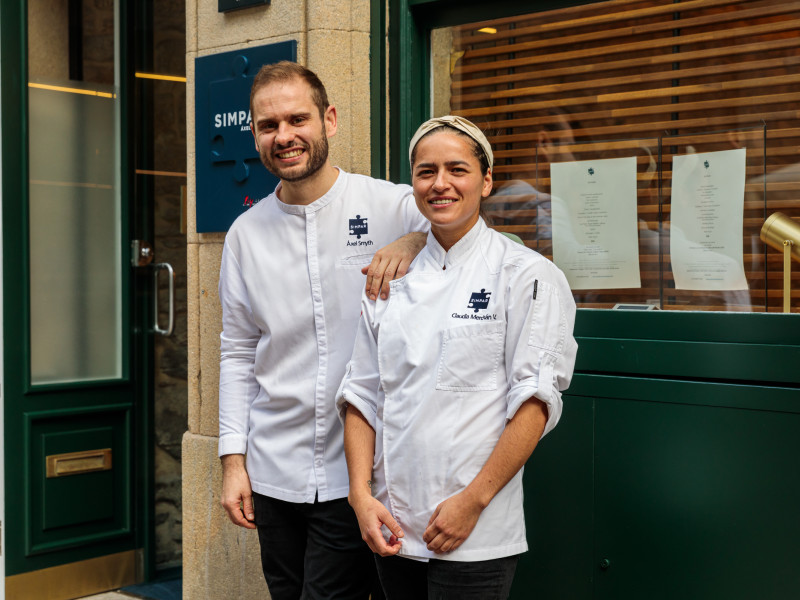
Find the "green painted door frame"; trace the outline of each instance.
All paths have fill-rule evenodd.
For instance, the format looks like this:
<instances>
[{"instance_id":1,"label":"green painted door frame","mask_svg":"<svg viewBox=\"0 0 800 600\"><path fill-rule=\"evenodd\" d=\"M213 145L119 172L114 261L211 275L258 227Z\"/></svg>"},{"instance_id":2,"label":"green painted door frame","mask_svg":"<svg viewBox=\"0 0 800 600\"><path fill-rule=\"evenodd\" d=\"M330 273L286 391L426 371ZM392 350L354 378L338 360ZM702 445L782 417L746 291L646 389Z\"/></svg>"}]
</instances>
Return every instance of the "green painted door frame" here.
<instances>
[{"instance_id":1,"label":"green painted door frame","mask_svg":"<svg viewBox=\"0 0 800 600\"><path fill-rule=\"evenodd\" d=\"M151 273L130 267L130 240L150 238L153 215L148 216L143 194L134 190L134 65L136 24L142 17L142 3L119 0L120 45L121 177L121 263L123 299L122 376L118 379L77 384L30 385L28 232L27 5L25 0L0 2L0 69L2 100L3 291L5 490L14 500L5 504L15 512L4 520L6 576L10 576L130 550L141 551L144 578L151 576L153 560L151 522L153 462L152 435L152 338L147 328L151 318ZM69 444L57 440L78 440L83 436L91 443L110 446L114 452L112 471L63 477L56 487L44 474L44 453L69 451ZM104 514L95 517L87 505Z\"/></svg>"}]
</instances>

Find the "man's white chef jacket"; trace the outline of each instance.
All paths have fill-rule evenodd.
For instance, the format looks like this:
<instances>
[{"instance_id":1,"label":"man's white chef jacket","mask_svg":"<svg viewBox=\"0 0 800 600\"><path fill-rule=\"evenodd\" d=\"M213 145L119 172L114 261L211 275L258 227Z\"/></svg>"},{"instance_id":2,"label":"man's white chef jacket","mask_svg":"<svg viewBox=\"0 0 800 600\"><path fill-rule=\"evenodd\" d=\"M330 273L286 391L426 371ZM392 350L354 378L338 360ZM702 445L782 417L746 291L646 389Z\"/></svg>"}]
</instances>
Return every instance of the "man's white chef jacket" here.
<instances>
[{"instance_id":1,"label":"man's white chef jacket","mask_svg":"<svg viewBox=\"0 0 800 600\"><path fill-rule=\"evenodd\" d=\"M359 269L369 264L375 251L411 231L427 231L430 226L418 211L409 186L401 186L342 171L329 192L308 206L283 204L273 193L239 217L228 231L223 251L219 287L222 315L219 409L220 423L219 455L247 453L247 469L254 492L290 502L328 501L348 495L348 478L343 449L343 431L335 410L334 397L351 354L360 311L360 295L366 280Z\"/></svg>"},{"instance_id":2,"label":"man's white chef jacket","mask_svg":"<svg viewBox=\"0 0 800 600\"><path fill-rule=\"evenodd\" d=\"M562 410L561 391L570 384L577 348L573 335L575 305L564 274L549 260L491 230L481 220L446 253L431 234L408 275L392 283L389 300L375 302L362 298L362 315L352 359L336 401L342 420L348 403L358 409L377 432L373 474L373 493L389 509L404 531L400 555L421 559L476 561L515 555L527 550L523 510L522 471L516 474L483 511L470 537L454 552L437 555L427 549L422 537L436 505L465 488L473 480L495 447L505 425L524 402L533 396L547 403L548 417L544 433L550 431L559 419Z\"/></svg>"}]
</instances>

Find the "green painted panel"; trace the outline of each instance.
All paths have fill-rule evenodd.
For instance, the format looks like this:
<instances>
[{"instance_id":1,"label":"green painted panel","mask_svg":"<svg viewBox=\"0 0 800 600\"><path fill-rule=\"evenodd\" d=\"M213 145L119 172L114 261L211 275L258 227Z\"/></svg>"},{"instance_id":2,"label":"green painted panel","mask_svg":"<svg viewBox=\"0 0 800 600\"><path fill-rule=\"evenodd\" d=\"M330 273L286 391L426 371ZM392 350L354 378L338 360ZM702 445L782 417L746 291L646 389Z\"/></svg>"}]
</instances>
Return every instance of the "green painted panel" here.
<instances>
[{"instance_id":1,"label":"green painted panel","mask_svg":"<svg viewBox=\"0 0 800 600\"><path fill-rule=\"evenodd\" d=\"M596 558L597 581L595 599L645 598L655 600L724 598L729 600L794 598L800 588L800 571L796 566L800 542L800 519L796 516L800 500L800 474L795 457L800 456L800 415L737 409L605 399L598 401L596 417ZM599 566L603 559L611 563L606 570ZM763 389L753 393L769 394Z\"/></svg>"},{"instance_id":2,"label":"green painted panel","mask_svg":"<svg viewBox=\"0 0 800 600\"><path fill-rule=\"evenodd\" d=\"M577 370L585 372L608 373L675 377L689 379L711 379L760 383L798 384L800 380L800 315L649 311L645 314L632 311L578 310L575 331L579 346Z\"/></svg>"},{"instance_id":3,"label":"green painted panel","mask_svg":"<svg viewBox=\"0 0 800 600\"><path fill-rule=\"evenodd\" d=\"M753 313L699 312L675 311L634 311L591 309L580 309L576 318L576 331L581 337L687 341L729 343L800 345L800 315Z\"/></svg>"},{"instance_id":4,"label":"green painted panel","mask_svg":"<svg viewBox=\"0 0 800 600\"><path fill-rule=\"evenodd\" d=\"M539 444L525 467L524 484L526 522L529 551L521 556L511 594L512 599L546 598L578 600L591 597L593 568L592 535L593 519L593 400L564 394L564 410L559 424Z\"/></svg>"},{"instance_id":5,"label":"green painted panel","mask_svg":"<svg viewBox=\"0 0 800 600\"><path fill-rule=\"evenodd\" d=\"M34 459L35 479L43 483L41 529L45 535L57 529L71 526L111 520L114 515L114 471L90 472L47 478L43 470L44 462ZM101 424L94 428L90 428L48 433L40 432L34 438L34 446L38 446L36 438L40 438L45 457L62 454L112 448L112 466L113 464L113 428ZM34 525L40 519L33 518Z\"/></svg>"},{"instance_id":6,"label":"green painted panel","mask_svg":"<svg viewBox=\"0 0 800 600\"><path fill-rule=\"evenodd\" d=\"M792 413L800 413L800 389L791 387L760 387L738 384L626 377L607 375L575 374L568 392L573 395L606 398L630 399L661 403L686 404Z\"/></svg>"},{"instance_id":7,"label":"green painted panel","mask_svg":"<svg viewBox=\"0 0 800 600\"><path fill-rule=\"evenodd\" d=\"M25 525L26 554L35 555L111 539L132 539L130 451L130 406L122 405L89 409L41 411L25 414L24 425L29 476L25 483L26 512ZM112 470L50 478L46 477L46 456L110 447L112 454Z\"/></svg>"},{"instance_id":8,"label":"green painted panel","mask_svg":"<svg viewBox=\"0 0 800 600\"><path fill-rule=\"evenodd\" d=\"M115 534L127 533L114 526L115 508L119 510L122 506L114 501L114 473L107 471L90 473L79 474L48 480L43 487L41 522L38 518L32 524L41 523L41 530L34 532L35 536L44 540L55 535L72 542L76 536L57 535L66 528L90 526L94 530L99 529L111 531ZM82 529L80 537L84 538L88 532ZM42 543L34 544L33 550L42 546ZM63 539L58 541L63 544Z\"/></svg>"},{"instance_id":9,"label":"green painted panel","mask_svg":"<svg viewBox=\"0 0 800 600\"><path fill-rule=\"evenodd\" d=\"M386 159L387 155L386 136L386 41L385 37L386 15L386 2L382 0L370 0L370 125L371 147L371 177L386 178Z\"/></svg>"},{"instance_id":10,"label":"green painted panel","mask_svg":"<svg viewBox=\"0 0 800 600\"><path fill-rule=\"evenodd\" d=\"M526 515L530 550L521 559L511 598L534 598L547 600L716 598L784 600L800 587L800 575L791 570L800 549L800 522L795 511L800 502L800 475L794 459L800 451L800 393L797 389L605 376L577 375L565 399L563 421L542 443L525 469ZM603 558L610 561L609 569L599 567Z\"/></svg>"},{"instance_id":11,"label":"green painted panel","mask_svg":"<svg viewBox=\"0 0 800 600\"><path fill-rule=\"evenodd\" d=\"M800 346L796 345L699 342L660 340L579 338L578 370L583 371L654 376L679 377L689 379L709 379L763 383L800 384Z\"/></svg>"},{"instance_id":12,"label":"green painted panel","mask_svg":"<svg viewBox=\"0 0 800 600\"><path fill-rule=\"evenodd\" d=\"M409 12L406 0L395 0L389 3L389 44L393 50L390 54L390 134L391 138L390 167L389 177L396 182L410 182L410 166L408 162L408 145L414 133L421 123L430 117L429 101L430 95L427 32L416 23Z\"/></svg>"}]
</instances>

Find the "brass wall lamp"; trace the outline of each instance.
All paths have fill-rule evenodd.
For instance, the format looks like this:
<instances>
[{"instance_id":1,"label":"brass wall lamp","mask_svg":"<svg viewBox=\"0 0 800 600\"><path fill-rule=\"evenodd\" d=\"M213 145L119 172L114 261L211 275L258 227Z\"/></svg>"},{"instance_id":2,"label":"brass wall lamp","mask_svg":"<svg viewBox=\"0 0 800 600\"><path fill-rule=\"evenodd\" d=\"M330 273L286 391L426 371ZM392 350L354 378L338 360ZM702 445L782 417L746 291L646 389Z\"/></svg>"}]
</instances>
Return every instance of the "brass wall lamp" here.
<instances>
[{"instance_id":1,"label":"brass wall lamp","mask_svg":"<svg viewBox=\"0 0 800 600\"><path fill-rule=\"evenodd\" d=\"M760 238L763 242L777 250L782 251L784 256L784 285L783 296L784 302L783 313L789 313L791 300L791 257L800 262L800 224L780 212L776 212L766 219L760 233Z\"/></svg>"}]
</instances>

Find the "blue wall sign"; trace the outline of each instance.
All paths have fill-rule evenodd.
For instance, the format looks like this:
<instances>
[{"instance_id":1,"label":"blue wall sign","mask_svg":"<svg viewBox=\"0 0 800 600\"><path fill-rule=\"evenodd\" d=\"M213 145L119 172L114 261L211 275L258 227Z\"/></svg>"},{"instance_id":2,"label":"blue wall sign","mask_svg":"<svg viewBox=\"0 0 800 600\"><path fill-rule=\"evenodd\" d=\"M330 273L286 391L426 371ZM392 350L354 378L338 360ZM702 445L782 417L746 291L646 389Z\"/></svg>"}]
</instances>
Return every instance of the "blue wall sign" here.
<instances>
[{"instance_id":1,"label":"blue wall sign","mask_svg":"<svg viewBox=\"0 0 800 600\"><path fill-rule=\"evenodd\" d=\"M197 232L225 232L239 215L273 191L279 181L262 166L250 128L249 96L253 79L262 65L285 60L296 61L296 40L195 58L195 62L196 194Z\"/></svg>"}]
</instances>

